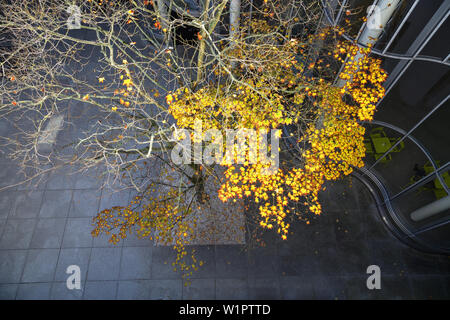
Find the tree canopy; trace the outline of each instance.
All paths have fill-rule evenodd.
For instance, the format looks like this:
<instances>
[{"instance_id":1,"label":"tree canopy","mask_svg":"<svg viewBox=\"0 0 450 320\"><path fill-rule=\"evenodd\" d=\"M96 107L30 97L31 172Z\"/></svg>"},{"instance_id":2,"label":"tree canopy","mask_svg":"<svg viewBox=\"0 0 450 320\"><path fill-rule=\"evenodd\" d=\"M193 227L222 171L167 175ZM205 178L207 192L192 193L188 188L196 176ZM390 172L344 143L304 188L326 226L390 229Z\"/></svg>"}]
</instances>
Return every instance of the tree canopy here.
<instances>
[{"instance_id":1,"label":"tree canopy","mask_svg":"<svg viewBox=\"0 0 450 320\"><path fill-rule=\"evenodd\" d=\"M309 223L309 214L317 215L323 213L318 197L326 181L339 179L362 165L365 154L363 139L365 130L360 121L372 121L376 104L384 95L382 84L386 77L379 61L370 55L370 48L363 48L341 37L351 26L342 27L330 26L322 21L322 1L277 0L249 1L204 0L198 3L168 0L118 1L98 0L74 1L80 15L64 1L53 0L31 1L10 0L1 3L0 30L3 36L0 51L2 72L0 117L10 120L16 134L2 137L4 148L12 159L20 163L30 179L62 165L78 166L82 170L100 166L108 182L121 184L137 191L130 206L111 208L100 212L94 220L96 225L93 235L108 234L114 244L134 230L140 236L176 246L179 261L188 255L184 248L193 236L197 222L194 216L215 197L226 203L253 203L257 209L246 221L277 232L283 240L288 238L290 222L295 218ZM255 161L249 161L254 155L245 148L233 157L218 158L217 163L206 163L202 160L179 164L173 161L172 150L182 140L188 138L202 146L222 142L229 129L239 130L248 129L258 132L257 141L269 144L266 135L272 129L279 129L271 136L268 151L278 159L263 162L260 152ZM43 148L41 141L53 134L47 123L60 114L68 125L73 121L74 129L51 148ZM174 137L174 132L185 129L189 137ZM190 263L182 265L185 271L197 268ZM81 23L73 29L71 23L79 17ZM228 152L235 146L227 145L219 151ZM209 130L215 130L215 137L204 135ZM201 123L200 135L195 133L197 123ZM279 162L268 175L266 169ZM241 11L230 15L230 7ZM340 86L338 78L346 81Z\"/></svg>"}]
</instances>

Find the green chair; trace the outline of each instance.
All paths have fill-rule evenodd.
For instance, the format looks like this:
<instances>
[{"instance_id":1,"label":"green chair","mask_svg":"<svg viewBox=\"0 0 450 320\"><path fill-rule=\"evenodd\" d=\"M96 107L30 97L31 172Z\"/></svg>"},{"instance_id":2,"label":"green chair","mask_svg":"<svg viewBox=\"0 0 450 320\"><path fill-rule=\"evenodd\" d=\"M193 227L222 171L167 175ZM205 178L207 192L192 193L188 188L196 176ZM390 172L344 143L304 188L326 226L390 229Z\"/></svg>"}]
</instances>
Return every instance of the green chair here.
<instances>
[{"instance_id":1,"label":"green chair","mask_svg":"<svg viewBox=\"0 0 450 320\"><path fill-rule=\"evenodd\" d=\"M382 156L384 154L400 139L398 138L389 138L386 134L383 127L376 127L371 130L369 134L369 138L364 140L364 143L366 147L366 153L374 155L375 160L379 160ZM403 140L390 152L399 152L403 150L405 146ZM392 160L392 156L390 153L380 160L381 163L387 163Z\"/></svg>"},{"instance_id":2,"label":"green chair","mask_svg":"<svg viewBox=\"0 0 450 320\"><path fill-rule=\"evenodd\" d=\"M384 127L375 127L377 128L373 128L370 132L370 141L373 147L375 160L379 160L386 151L388 151L391 146L391 142L389 138L387 136L383 128ZM387 163L392 160L392 158L391 154L387 154L384 158L382 158L380 162L383 163Z\"/></svg>"},{"instance_id":3,"label":"green chair","mask_svg":"<svg viewBox=\"0 0 450 320\"><path fill-rule=\"evenodd\" d=\"M435 195L436 199L440 199L448 195L438 178L437 178L433 180L434 188L432 189ZM424 170L427 175L433 172L434 172L434 168L428 160L423 167ZM441 175L447 187L450 186L450 175L448 171L444 171L446 172L441 173ZM436 164L439 169L440 166L440 161L436 161Z\"/></svg>"},{"instance_id":4,"label":"green chair","mask_svg":"<svg viewBox=\"0 0 450 320\"><path fill-rule=\"evenodd\" d=\"M370 132L370 137L373 138L382 138L387 137L387 136L383 128L384 127L375 127L377 128L373 128Z\"/></svg>"},{"instance_id":5,"label":"green chair","mask_svg":"<svg viewBox=\"0 0 450 320\"><path fill-rule=\"evenodd\" d=\"M374 152L374 151L371 141L369 139L365 139L364 142L365 147L367 155L368 154L373 154Z\"/></svg>"},{"instance_id":6,"label":"green chair","mask_svg":"<svg viewBox=\"0 0 450 320\"><path fill-rule=\"evenodd\" d=\"M402 141L390 152L401 152L405 147L404 141ZM392 145L396 144L398 140L401 140L398 138L389 138L390 141Z\"/></svg>"}]
</instances>

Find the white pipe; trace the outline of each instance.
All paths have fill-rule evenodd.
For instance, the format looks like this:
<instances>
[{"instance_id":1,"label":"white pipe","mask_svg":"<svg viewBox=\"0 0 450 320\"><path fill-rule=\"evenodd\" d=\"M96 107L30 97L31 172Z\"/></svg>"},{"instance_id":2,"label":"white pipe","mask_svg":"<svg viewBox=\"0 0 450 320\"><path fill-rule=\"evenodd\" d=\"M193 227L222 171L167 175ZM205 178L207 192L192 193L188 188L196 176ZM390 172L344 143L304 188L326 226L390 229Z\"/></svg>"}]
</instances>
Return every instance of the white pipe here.
<instances>
[{"instance_id":1,"label":"white pipe","mask_svg":"<svg viewBox=\"0 0 450 320\"><path fill-rule=\"evenodd\" d=\"M230 34L231 47L233 47L235 43L239 36L240 28L240 14L241 0L231 0L230 7L230 30L229 34ZM235 68L237 64L236 61L232 61L231 66L232 69L236 69Z\"/></svg>"},{"instance_id":2,"label":"white pipe","mask_svg":"<svg viewBox=\"0 0 450 320\"><path fill-rule=\"evenodd\" d=\"M364 45L375 44L378 40L379 37L401 1L402 0L380 0L377 4L372 6L368 8L368 13L366 25L359 38L358 42Z\"/></svg>"},{"instance_id":3,"label":"white pipe","mask_svg":"<svg viewBox=\"0 0 450 320\"><path fill-rule=\"evenodd\" d=\"M157 0L156 5L157 5L158 13L160 18L160 22L162 29L167 29L169 24L169 16L168 7L166 3L166 0Z\"/></svg>"},{"instance_id":4,"label":"white pipe","mask_svg":"<svg viewBox=\"0 0 450 320\"><path fill-rule=\"evenodd\" d=\"M241 0L231 0L230 7L230 37L232 41L239 37L240 21L240 14Z\"/></svg>"},{"instance_id":5,"label":"white pipe","mask_svg":"<svg viewBox=\"0 0 450 320\"><path fill-rule=\"evenodd\" d=\"M364 46L374 45L378 40L379 37L401 1L402 0L381 0L376 3L376 5L369 6L368 11L367 21L365 25L358 38L358 43ZM348 80L340 79L340 77L337 83L338 87L343 87ZM354 58L356 63L363 55L361 53L357 53Z\"/></svg>"},{"instance_id":6,"label":"white pipe","mask_svg":"<svg viewBox=\"0 0 450 320\"><path fill-rule=\"evenodd\" d=\"M431 217L444 211L450 208L450 196L445 196L447 197L442 198L412 212L410 216L413 221L421 221L427 218Z\"/></svg>"}]
</instances>

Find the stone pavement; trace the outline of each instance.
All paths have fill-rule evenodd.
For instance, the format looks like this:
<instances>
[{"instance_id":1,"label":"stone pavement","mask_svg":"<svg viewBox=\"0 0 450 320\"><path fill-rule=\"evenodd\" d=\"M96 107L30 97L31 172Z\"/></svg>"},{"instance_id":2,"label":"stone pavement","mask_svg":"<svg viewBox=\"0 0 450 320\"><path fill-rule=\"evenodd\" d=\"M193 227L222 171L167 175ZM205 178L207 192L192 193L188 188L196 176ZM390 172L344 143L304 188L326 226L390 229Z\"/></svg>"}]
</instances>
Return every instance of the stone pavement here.
<instances>
[{"instance_id":1,"label":"stone pavement","mask_svg":"<svg viewBox=\"0 0 450 320\"><path fill-rule=\"evenodd\" d=\"M450 298L450 258L423 254L404 246L387 231L379 217L370 195L362 184L350 178L329 186L323 195L324 214L313 219L310 225L299 223L293 225L293 234L284 242L267 233L268 247L245 250L242 245L214 245L196 246L197 256L206 263L191 278L191 286L183 286L181 275L172 271L171 264L175 256L172 248L155 246L148 241L131 237L115 246L108 243L105 238L91 238L91 218L101 209L128 202L130 196L129 192L113 193L98 189L98 181L87 175L55 172L37 187L20 186L13 189L0 192L0 299L365 299ZM81 268L82 290L68 290L65 282L68 276L64 270L73 263ZM2 159L0 170L0 184L4 186L18 180L15 165ZM381 290L366 289L367 267L374 264L381 267Z\"/></svg>"}]
</instances>

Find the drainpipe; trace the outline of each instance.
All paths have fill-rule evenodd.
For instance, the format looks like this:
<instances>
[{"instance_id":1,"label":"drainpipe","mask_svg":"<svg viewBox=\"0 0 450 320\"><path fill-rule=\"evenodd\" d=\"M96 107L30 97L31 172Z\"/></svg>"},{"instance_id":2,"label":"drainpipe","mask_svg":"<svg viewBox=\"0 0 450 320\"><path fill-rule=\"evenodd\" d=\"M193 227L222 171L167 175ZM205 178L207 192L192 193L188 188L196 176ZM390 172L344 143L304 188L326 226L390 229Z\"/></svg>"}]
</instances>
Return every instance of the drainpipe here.
<instances>
[{"instance_id":1,"label":"drainpipe","mask_svg":"<svg viewBox=\"0 0 450 320\"><path fill-rule=\"evenodd\" d=\"M366 23L358 38L357 44L364 46L374 45L378 40L387 23L388 23L401 1L402 0L380 0L378 1L374 1L374 3L368 10L367 22ZM340 87L342 87L346 84L347 80L339 79L336 84ZM356 63L364 55L357 53L354 59Z\"/></svg>"},{"instance_id":2,"label":"drainpipe","mask_svg":"<svg viewBox=\"0 0 450 320\"><path fill-rule=\"evenodd\" d=\"M445 196L447 197L442 198L412 212L410 216L412 220L417 222L433 216L438 214L450 208L450 196Z\"/></svg>"},{"instance_id":3,"label":"drainpipe","mask_svg":"<svg viewBox=\"0 0 450 320\"><path fill-rule=\"evenodd\" d=\"M229 34L230 34L231 47L235 46L235 41L239 38L240 28L240 18L241 0L231 0L230 5L230 30ZM236 68L237 62L232 60L231 64L231 68L232 70Z\"/></svg>"}]
</instances>

